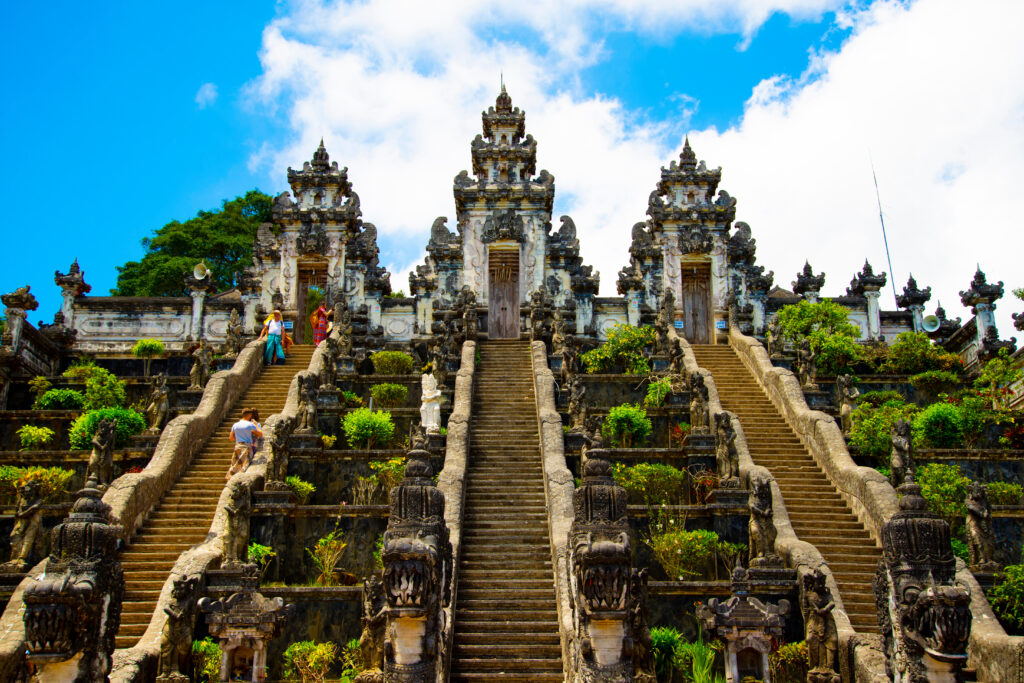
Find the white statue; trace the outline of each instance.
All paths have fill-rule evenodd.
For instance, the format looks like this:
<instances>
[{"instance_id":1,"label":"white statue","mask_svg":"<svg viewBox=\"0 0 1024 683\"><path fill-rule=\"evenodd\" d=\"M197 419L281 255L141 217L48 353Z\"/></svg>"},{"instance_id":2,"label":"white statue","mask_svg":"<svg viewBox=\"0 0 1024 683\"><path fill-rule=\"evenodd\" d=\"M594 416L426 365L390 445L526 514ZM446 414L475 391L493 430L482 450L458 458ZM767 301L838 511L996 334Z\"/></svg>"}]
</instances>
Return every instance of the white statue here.
<instances>
[{"instance_id":1,"label":"white statue","mask_svg":"<svg viewBox=\"0 0 1024 683\"><path fill-rule=\"evenodd\" d=\"M432 372L422 374L421 385L421 405L420 409L421 419L421 426L428 434L439 432L441 425L441 401L442 393L438 387L438 383Z\"/></svg>"}]
</instances>

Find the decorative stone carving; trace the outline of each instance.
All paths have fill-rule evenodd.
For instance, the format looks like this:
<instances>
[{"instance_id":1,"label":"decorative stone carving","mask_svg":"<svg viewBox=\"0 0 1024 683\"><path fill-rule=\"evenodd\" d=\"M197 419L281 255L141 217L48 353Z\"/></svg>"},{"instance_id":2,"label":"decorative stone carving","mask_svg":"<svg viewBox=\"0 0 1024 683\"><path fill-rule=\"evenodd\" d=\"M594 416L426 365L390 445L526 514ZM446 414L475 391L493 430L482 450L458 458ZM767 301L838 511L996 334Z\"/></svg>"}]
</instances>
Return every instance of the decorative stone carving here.
<instances>
[{"instance_id":1,"label":"decorative stone carving","mask_svg":"<svg viewBox=\"0 0 1024 683\"><path fill-rule=\"evenodd\" d=\"M994 325L987 328L982 343L982 349L980 355L985 359L990 359L996 357L1002 349L1006 349L1008 354L1013 354L1016 350L1016 338L1011 338L1008 340L999 340L997 328Z\"/></svg>"},{"instance_id":2,"label":"decorative stone carving","mask_svg":"<svg viewBox=\"0 0 1024 683\"><path fill-rule=\"evenodd\" d=\"M325 231L325 226L321 223L314 224L310 223L304 223L300 229L296 241L296 249L298 255L326 255L329 250L329 239Z\"/></svg>"},{"instance_id":3,"label":"decorative stone carving","mask_svg":"<svg viewBox=\"0 0 1024 683\"><path fill-rule=\"evenodd\" d=\"M561 354L565 345L566 337L566 325L560 310L556 308L552 313L552 320L551 327L552 331L551 340L551 353L556 355Z\"/></svg>"},{"instance_id":4,"label":"decorative stone carving","mask_svg":"<svg viewBox=\"0 0 1024 683\"><path fill-rule=\"evenodd\" d=\"M574 375L569 379L569 390L568 411L571 422L571 430L575 432L581 432L585 426L587 415L587 407L584 397L586 393L586 388L578 376Z\"/></svg>"},{"instance_id":5,"label":"decorative stone carving","mask_svg":"<svg viewBox=\"0 0 1024 683\"><path fill-rule=\"evenodd\" d=\"M297 408L298 426L295 431L297 434L314 435L318 433L317 426L316 413L320 381L318 376L312 373L304 372L297 375L299 395L299 400Z\"/></svg>"},{"instance_id":6,"label":"decorative stone carving","mask_svg":"<svg viewBox=\"0 0 1024 683\"><path fill-rule=\"evenodd\" d=\"M690 377L690 416L691 434L706 434L710 432L708 417L709 407L709 395L703 374L695 370Z\"/></svg>"},{"instance_id":7,"label":"decorative stone carving","mask_svg":"<svg viewBox=\"0 0 1024 683\"><path fill-rule=\"evenodd\" d=\"M750 567L781 567L783 563L780 557L775 553L775 542L777 533L773 517L773 501L771 485L771 481L767 479L761 479L754 482L749 499L750 514L749 529L750 555Z\"/></svg>"},{"instance_id":8,"label":"decorative stone carving","mask_svg":"<svg viewBox=\"0 0 1024 683\"><path fill-rule=\"evenodd\" d=\"M756 240L752 238L752 234L750 226L746 223L738 220L734 225L734 231L727 244L727 255L729 264L734 265L749 265L754 263L756 250Z\"/></svg>"},{"instance_id":9,"label":"decorative stone carving","mask_svg":"<svg viewBox=\"0 0 1024 683\"><path fill-rule=\"evenodd\" d=\"M260 683L266 678L266 660L269 641L278 637L284 624L294 614L294 607L285 604L281 598L268 599L258 592L259 569L255 565L245 565L240 581L241 590L226 598L216 599L202 598L198 606L205 615L210 636L218 639L222 654L220 680L234 680L233 674L251 655L252 669L248 679L253 683Z\"/></svg>"},{"instance_id":10,"label":"decorative stone carving","mask_svg":"<svg viewBox=\"0 0 1024 683\"><path fill-rule=\"evenodd\" d=\"M986 487L981 483L974 481L969 484L965 503L967 512L966 519L966 534L969 553L969 564L972 570L984 572L998 571L1001 567L995 560L995 551L996 541L992 521L991 510Z\"/></svg>"},{"instance_id":11,"label":"decorative stone carving","mask_svg":"<svg viewBox=\"0 0 1024 683\"><path fill-rule=\"evenodd\" d=\"M913 472L912 435L912 426L909 421L900 419L894 423L891 430L891 441L892 445L890 461L890 481L894 488L899 488L909 474Z\"/></svg>"},{"instance_id":12,"label":"decorative stone carving","mask_svg":"<svg viewBox=\"0 0 1024 683\"><path fill-rule=\"evenodd\" d=\"M835 604L823 572L816 568L803 576L803 614L808 657L808 683L840 683L841 678L837 671L838 636L833 612Z\"/></svg>"},{"instance_id":13,"label":"decorative stone carving","mask_svg":"<svg viewBox=\"0 0 1024 683\"><path fill-rule=\"evenodd\" d=\"M714 245L714 237L710 232L698 225L692 225L681 230L678 236L678 243L681 254L706 254L710 252Z\"/></svg>"},{"instance_id":14,"label":"decorative stone carving","mask_svg":"<svg viewBox=\"0 0 1024 683\"><path fill-rule=\"evenodd\" d=\"M378 677L383 681L384 651L387 602L384 593L384 586L378 576L369 576L364 583L362 593L362 630L359 640L361 663L365 671L355 681L369 683Z\"/></svg>"},{"instance_id":15,"label":"decorative stone carving","mask_svg":"<svg viewBox=\"0 0 1024 683\"><path fill-rule=\"evenodd\" d=\"M206 344L205 340L201 340L198 347L192 353L194 360L193 365L190 371L190 383L189 390L200 390L204 389L211 375L212 360L213 352L209 345Z\"/></svg>"},{"instance_id":16,"label":"decorative stone carving","mask_svg":"<svg viewBox=\"0 0 1024 683\"><path fill-rule=\"evenodd\" d=\"M531 303L530 316L530 335L531 341L542 340L546 337L545 322L548 311L548 304L544 288L537 288L530 296Z\"/></svg>"},{"instance_id":17,"label":"decorative stone carving","mask_svg":"<svg viewBox=\"0 0 1024 683\"><path fill-rule=\"evenodd\" d=\"M169 391L166 374L160 373L153 378L153 384L145 411L148 424L147 434L154 435L160 434L169 416L170 408Z\"/></svg>"},{"instance_id":18,"label":"decorative stone carving","mask_svg":"<svg viewBox=\"0 0 1024 683\"><path fill-rule=\"evenodd\" d=\"M726 680L732 683L738 683L747 676L760 680L766 679L769 673L769 655L772 651L773 642L785 633L785 618L790 610L789 600L780 600L777 605L767 604L749 595L749 580L747 570L738 564L732 575L732 597L721 603L718 598L710 598L707 603L698 607L697 614L709 636L725 641ZM754 665L749 668L741 668L740 652L754 652L755 657L742 657L743 661Z\"/></svg>"},{"instance_id":19,"label":"decorative stone carving","mask_svg":"<svg viewBox=\"0 0 1024 683\"><path fill-rule=\"evenodd\" d=\"M873 268L867 260L866 260L861 272L857 274L851 279L851 283L847 290L847 294L851 296L864 296L867 291L876 291L885 285L887 281L887 274L883 272L877 275L874 273Z\"/></svg>"},{"instance_id":20,"label":"decorative stone carving","mask_svg":"<svg viewBox=\"0 0 1024 683\"><path fill-rule=\"evenodd\" d=\"M249 537L249 518L251 510L251 500L249 489L236 483L229 484L231 491L230 503L224 507L228 518L224 544L222 566L226 568L235 567L245 562Z\"/></svg>"},{"instance_id":21,"label":"decorative stone carving","mask_svg":"<svg viewBox=\"0 0 1024 683\"><path fill-rule=\"evenodd\" d=\"M232 309L230 315L226 328L225 351L224 357L229 359L237 357L243 346L243 325L239 313L237 309Z\"/></svg>"},{"instance_id":22,"label":"decorative stone carving","mask_svg":"<svg viewBox=\"0 0 1024 683\"><path fill-rule=\"evenodd\" d=\"M510 240L522 243L526 239L524 219L512 209L487 216L480 236L481 242L488 243L500 240Z\"/></svg>"},{"instance_id":23,"label":"decorative stone carving","mask_svg":"<svg viewBox=\"0 0 1024 683\"><path fill-rule=\"evenodd\" d=\"M972 624L969 588L955 580L956 565L951 546L949 523L930 512L912 473L908 472L906 479L899 488L899 510L882 528L883 555L874 580L874 587L880 630L883 636L887 658L887 674L898 683L951 683L962 680L962 670L967 660L967 646Z\"/></svg>"},{"instance_id":24,"label":"decorative stone carving","mask_svg":"<svg viewBox=\"0 0 1024 683\"><path fill-rule=\"evenodd\" d=\"M977 304L991 304L1002 297L1004 293L1004 284L1002 280L994 284L988 283L985 273L978 267L968 289L960 292L961 302L966 307L970 307L973 314L978 315Z\"/></svg>"},{"instance_id":25,"label":"decorative stone carving","mask_svg":"<svg viewBox=\"0 0 1024 683\"><path fill-rule=\"evenodd\" d=\"M97 425L92 441L92 452L87 466L86 479L101 491L105 491L113 479L113 451L116 435L117 420L102 419Z\"/></svg>"},{"instance_id":26,"label":"decorative stone carving","mask_svg":"<svg viewBox=\"0 0 1024 683\"><path fill-rule=\"evenodd\" d=\"M28 569L32 563L34 549L42 527L42 506L43 502L40 492L40 484L35 481L29 480L18 487L18 500L15 515L15 521L10 536L10 543L11 549L10 560L2 567L2 571L22 572Z\"/></svg>"},{"instance_id":27,"label":"decorative stone carving","mask_svg":"<svg viewBox=\"0 0 1024 683\"><path fill-rule=\"evenodd\" d=\"M583 467L582 484L573 493L574 517L568 540L571 556L571 592L574 608L573 668L575 681L600 682L634 681L637 673L650 673L650 663L646 661L651 636L646 631L646 572L638 572L631 567L632 542L627 513L627 498L625 490L613 481L609 462L602 457L603 451L591 450Z\"/></svg>"},{"instance_id":28,"label":"decorative stone carving","mask_svg":"<svg viewBox=\"0 0 1024 683\"><path fill-rule=\"evenodd\" d=\"M560 383L562 387L568 386L570 379L576 372L577 355L576 350L576 339L574 335L567 335L561 352Z\"/></svg>"},{"instance_id":29,"label":"decorative stone carving","mask_svg":"<svg viewBox=\"0 0 1024 683\"><path fill-rule=\"evenodd\" d=\"M289 454L289 438L294 428L295 418L287 418L280 421L275 425L272 435L268 441L270 449L270 458L266 469L265 482L265 489L269 491L291 491L286 482Z\"/></svg>"},{"instance_id":30,"label":"decorative stone carving","mask_svg":"<svg viewBox=\"0 0 1024 683\"><path fill-rule=\"evenodd\" d=\"M723 488L740 488L738 452L735 443L737 436L733 423L734 415L726 410L715 414L714 419L717 439L716 454L720 484Z\"/></svg>"},{"instance_id":31,"label":"decorative stone carving","mask_svg":"<svg viewBox=\"0 0 1024 683\"><path fill-rule=\"evenodd\" d=\"M852 427L852 412L857 406L857 400L860 394L859 390L854 383L853 375L847 374L836 376L836 389L839 400L840 422L842 432L844 436L848 436Z\"/></svg>"},{"instance_id":32,"label":"decorative stone carving","mask_svg":"<svg viewBox=\"0 0 1024 683\"><path fill-rule=\"evenodd\" d=\"M95 683L106 681L111 668L115 637L120 625L121 605L124 587L123 572L117 556L119 529L108 523L110 507L102 501L100 491L88 484L80 491L70 515L51 532L51 552L41 578L25 590L23 614L28 661L36 665L39 680L55 680L46 670L52 666L61 666L63 676L76 681ZM62 664L80 654L72 672Z\"/></svg>"},{"instance_id":33,"label":"decorative stone carving","mask_svg":"<svg viewBox=\"0 0 1024 683\"><path fill-rule=\"evenodd\" d=\"M428 434L438 434L441 426L441 407L442 393L432 372L421 374L421 404L420 408L421 426Z\"/></svg>"},{"instance_id":34,"label":"decorative stone carving","mask_svg":"<svg viewBox=\"0 0 1024 683\"><path fill-rule=\"evenodd\" d=\"M465 341L476 341L478 334L478 314L475 304L466 306L463 315L463 333Z\"/></svg>"},{"instance_id":35,"label":"decorative stone carving","mask_svg":"<svg viewBox=\"0 0 1024 683\"><path fill-rule=\"evenodd\" d=\"M793 293L802 296L809 301L813 303L817 301L821 289L825 282L825 272L815 275L809 261L805 261L805 264L801 273L798 273L796 280L792 282Z\"/></svg>"},{"instance_id":36,"label":"decorative stone carving","mask_svg":"<svg viewBox=\"0 0 1024 683\"><path fill-rule=\"evenodd\" d=\"M671 375L682 378L684 370L684 355L680 340L677 338L671 342L669 349L669 367Z\"/></svg>"},{"instance_id":37,"label":"decorative stone carving","mask_svg":"<svg viewBox=\"0 0 1024 683\"><path fill-rule=\"evenodd\" d=\"M950 338L956 332L961 328L962 319L958 317L954 319L948 319L945 310L940 303L935 312L935 316L939 319L939 325L936 330L928 333L929 337L937 344L941 344Z\"/></svg>"},{"instance_id":38,"label":"decorative stone carving","mask_svg":"<svg viewBox=\"0 0 1024 683\"><path fill-rule=\"evenodd\" d=\"M351 311L347 308L341 307L339 316L339 307L335 306L335 320L338 321L338 352L339 356L346 359L352 357L353 349L353 335L354 331L352 323L352 316Z\"/></svg>"},{"instance_id":39,"label":"decorative stone carving","mask_svg":"<svg viewBox=\"0 0 1024 683\"><path fill-rule=\"evenodd\" d=\"M325 340L325 344L323 348L323 367L320 378L320 392L336 390L337 366L337 361L340 349L339 338L333 334L329 334Z\"/></svg>"},{"instance_id":40,"label":"decorative stone carving","mask_svg":"<svg viewBox=\"0 0 1024 683\"><path fill-rule=\"evenodd\" d=\"M35 297L30 292L31 287L26 285L16 289L13 292L0 296L0 300L7 309L12 309L23 312L36 310L38 307L38 303Z\"/></svg>"},{"instance_id":41,"label":"decorative stone carving","mask_svg":"<svg viewBox=\"0 0 1024 683\"><path fill-rule=\"evenodd\" d=\"M797 361L799 382L804 391L817 391L818 387L816 381L817 369L816 354L811 347L810 339L803 339L798 350Z\"/></svg>"},{"instance_id":42,"label":"decorative stone carving","mask_svg":"<svg viewBox=\"0 0 1024 683\"><path fill-rule=\"evenodd\" d=\"M172 586L172 599L163 609L168 618L161 634L158 681L187 681L192 649L193 627L196 611L200 577L183 575L175 579Z\"/></svg>"},{"instance_id":43,"label":"decorative stone carving","mask_svg":"<svg viewBox=\"0 0 1024 683\"><path fill-rule=\"evenodd\" d=\"M408 453L404 480L390 491L390 514L383 542L383 579L387 604L387 633L384 662L385 681L435 681L443 640L442 610L449 604L452 567L452 550L444 517L445 497L433 483L427 451L413 450Z\"/></svg>"}]
</instances>

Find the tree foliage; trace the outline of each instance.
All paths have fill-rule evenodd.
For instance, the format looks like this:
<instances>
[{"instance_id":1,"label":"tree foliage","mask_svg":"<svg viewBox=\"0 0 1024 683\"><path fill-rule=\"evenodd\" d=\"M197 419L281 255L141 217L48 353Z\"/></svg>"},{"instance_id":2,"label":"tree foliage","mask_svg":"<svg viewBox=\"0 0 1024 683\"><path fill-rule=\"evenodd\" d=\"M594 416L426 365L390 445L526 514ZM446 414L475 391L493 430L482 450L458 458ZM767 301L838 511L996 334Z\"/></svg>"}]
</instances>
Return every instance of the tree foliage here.
<instances>
[{"instance_id":1,"label":"tree foliage","mask_svg":"<svg viewBox=\"0 0 1024 683\"><path fill-rule=\"evenodd\" d=\"M272 197L257 190L251 190L243 196L224 201L220 210L198 212L197 216L184 222L172 221L154 232L153 236L141 240L146 252L140 261L130 261L118 267L117 287L110 292L116 296L184 296L188 295L183 278L201 259L209 269L218 290L231 289L237 275L251 263L252 248L259 225L271 220Z\"/></svg>"}]
</instances>

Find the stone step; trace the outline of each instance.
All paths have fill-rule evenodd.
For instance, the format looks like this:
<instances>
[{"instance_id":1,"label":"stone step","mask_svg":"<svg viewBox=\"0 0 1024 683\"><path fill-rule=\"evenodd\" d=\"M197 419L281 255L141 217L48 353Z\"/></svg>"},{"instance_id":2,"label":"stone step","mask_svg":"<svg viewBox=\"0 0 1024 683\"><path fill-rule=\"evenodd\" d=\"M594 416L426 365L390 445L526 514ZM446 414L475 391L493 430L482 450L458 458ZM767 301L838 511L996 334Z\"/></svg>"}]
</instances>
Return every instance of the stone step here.
<instances>
[{"instance_id":1,"label":"stone step","mask_svg":"<svg viewBox=\"0 0 1024 683\"><path fill-rule=\"evenodd\" d=\"M556 624L552 629L547 631L533 631L511 632L490 631L480 632L475 630L461 633L457 630L454 637L456 645L486 645L490 643L502 643L506 644L525 643L532 643L561 646Z\"/></svg>"},{"instance_id":2,"label":"stone step","mask_svg":"<svg viewBox=\"0 0 1024 683\"><path fill-rule=\"evenodd\" d=\"M550 658L560 663L561 651L560 643L514 643L508 644L492 642L488 644L455 644L454 655L462 660L469 658L478 658L482 661L499 660L503 658L524 658L531 659Z\"/></svg>"},{"instance_id":3,"label":"stone step","mask_svg":"<svg viewBox=\"0 0 1024 683\"><path fill-rule=\"evenodd\" d=\"M499 673L507 672L516 673L530 672L530 681L547 680L538 678L540 674L546 673L559 677L551 680L562 680L563 671L560 656L547 658L539 657L528 658L511 655L507 658L481 658L462 656L457 651L453 656L452 677L456 680L470 671L486 672L487 677L480 680L494 680L500 677Z\"/></svg>"}]
</instances>

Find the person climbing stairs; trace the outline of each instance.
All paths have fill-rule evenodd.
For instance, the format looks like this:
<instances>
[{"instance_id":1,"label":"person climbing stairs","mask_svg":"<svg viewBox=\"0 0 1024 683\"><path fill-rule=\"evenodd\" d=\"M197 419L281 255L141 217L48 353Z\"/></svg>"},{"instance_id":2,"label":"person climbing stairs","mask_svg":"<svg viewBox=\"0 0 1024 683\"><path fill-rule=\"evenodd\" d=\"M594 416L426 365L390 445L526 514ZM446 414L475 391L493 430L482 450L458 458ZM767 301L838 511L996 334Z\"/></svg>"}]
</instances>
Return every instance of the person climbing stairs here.
<instances>
[{"instance_id":1,"label":"person climbing stairs","mask_svg":"<svg viewBox=\"0 0 1024 683\"><path fill-rule=\"evenodd\" d=\"M878 633L878 627L872 582L881 551L866 529L819 466L732 348L724 345L692 345L698 365L712 373L723 408L737 414L743 428L753 462L768 469L777 481L794 530L799 538L816 546L831 568L847 613L855 630L864 633Z\"/></svg>"},{"instance_id":2,"label":"person climbing stairs","mask_svg":"<svg viewBox=\"0 0 1024 683\"><path fill-rule=\"evenodd\" d=\"M538 430L529 341L493 340L478 344L480 361L476 370L460 566L454 629L454 646L450 681L564 681Z\"/></svg>"},{"instance_id":3,"label":"person climbing stairs","mask_svg":"<svg viewBox=\"0 0 1024 683\"><path fill-rule=\"evenodd\" d=\"M242 408L252 407L258 410L263 420L283 409L292 378L296 373L307 369L315 346L292 345L286 364L266 367L237 401L179 479L167 492L141 527L131 545L122 552L120 557L124 571L125 589L120 626L115 643L117 649L133 647L147 629L164 583L180 554L191 547L206 540L225 481L234 445L229 437L231 426L238 420Z\"/></svg>"}]
</instances>

